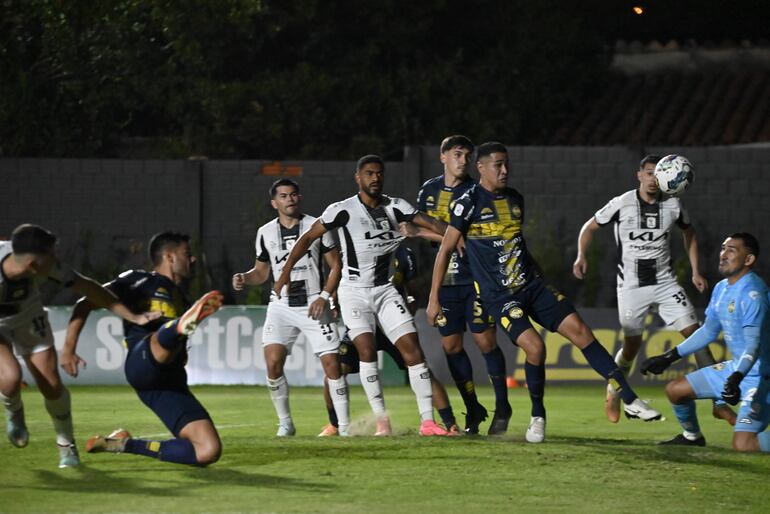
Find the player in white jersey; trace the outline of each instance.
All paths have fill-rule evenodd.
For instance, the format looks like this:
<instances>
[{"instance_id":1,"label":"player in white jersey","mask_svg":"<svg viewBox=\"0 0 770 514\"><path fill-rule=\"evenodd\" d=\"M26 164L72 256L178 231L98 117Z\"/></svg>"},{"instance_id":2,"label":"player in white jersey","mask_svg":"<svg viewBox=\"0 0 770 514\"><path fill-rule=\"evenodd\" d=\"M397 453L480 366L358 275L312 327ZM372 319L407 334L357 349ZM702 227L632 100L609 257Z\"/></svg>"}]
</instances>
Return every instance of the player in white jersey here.
<instances>
[{"instance_id":1,"label":"player in white jersey","mask_svg":"<svg viewBox=\"0 0 770 514\"><path fill-rule=\"evenodd\" d=\"M332 234L327 234L304 251L291 270L287 291L280 295L272 295L267 309L262 338L267 371L267 384L279 421L278 436L292 436L296 433L289 406L289 387L284 374L285 361L300 332L304 334L314 353L319 356L332 393L332 399L339 421L339 435L346 435L349 423L349 406L347 382L341 371L338 357L339 337L331 316L329 300L340 279L340 256ZM256 263L250 271L234 274L232 281L235 290L241 290L246 285L262 285L271 275L276 280L286 265L288 255L302 234L312 226L316 218L300 213L301 196L298 184L290 179L280 179L270 187L271 203L279 216L258 229L256 241ZM322 257L327 263L331 271L322 289Z\"/></svg>"},{"instance_id":2,"label":"player in white jersey","mask_svg":"<svg viewBox=\"0 0 770 514\"><path fill-rule=\"evenodd\" d=\"M45 406L53 422L60 457L59 468L79 466L79 459L75 443L72 423L70 394L62 383L57 367L57 356L48 317L43 308L39 286L47 281L70 288L87 297L97 306L108 308L118 315L137 324L144 324L159 316L150 314L133 314L111 293L94 281L75 272L58 261L55 250L57 236L37 225L23 224L13 231L11 241L0 241L0 399L3 403L7 421L7 436L13 445L20 448L28 444L29 434L26 426L21 395L22 371L14 352L25 361L45 400Z\"/></svg>"},{"instance_id":3,"label":"player in white jersey","mask_svg":"<svg viewBox=\"0 0 770 514\"><path fill-rule=\"evenodd\" d=\"M390 282L388 275L392 256L403 238L399 230L400 223L409 221L441 233L446 229L443 224L419 212L405 200L386 196L382 193L385 166L382 158L369 154L358 160L355 176L359 189L358 194L329 206L321 216L294 246L281 275L276 281L274 289L277 294L289 281L291 270L314 240L337 228L342 249L343 267L338 294L343 320L360 357L360 378L371 407L377 418L377 435L390 435L392 431L386 411L377 366L377 356L374 335L377 323L402 355L407 366L411 386L416 396L421 419L420 435L448 435L446 431L433 421L431 375L420 347L413 318L400 294Z\"/></svg>"},{"instance_id":4,"label":"player in white jersey","mask_svg":"<svg viewBox=\"0 0 770 514\"><path fill-rule=\"evenodd\" d=\"M704 292L709 285L699 272L697 239L688 214L679 198L663 196L653 173L660 156L648 155L641 160L637 176L639 187L612 199L582 226L578 239L578 254L573 266L573 275L582 280L588 271L587 251L595 233L600 227L612 224L618 251L617 276L617 292L619 319L624 333L624 343L614 359L627 376L640 349L645 318L651 307L656 306L662 319L686 338L698 329L699 325L693 306L683 289L677 282L671 267L670 241L672 227L677 226L681 229L692 272L692 282L699 292ZM619 421L620 399L612 387L608 385L605 409L608 419L612 422ZM729 407L721 403L714 406L714 415L734 423L735 415ZM716 363L708 349L704 348L696 356L699 367Z\"/></svg>"}]
</instances>

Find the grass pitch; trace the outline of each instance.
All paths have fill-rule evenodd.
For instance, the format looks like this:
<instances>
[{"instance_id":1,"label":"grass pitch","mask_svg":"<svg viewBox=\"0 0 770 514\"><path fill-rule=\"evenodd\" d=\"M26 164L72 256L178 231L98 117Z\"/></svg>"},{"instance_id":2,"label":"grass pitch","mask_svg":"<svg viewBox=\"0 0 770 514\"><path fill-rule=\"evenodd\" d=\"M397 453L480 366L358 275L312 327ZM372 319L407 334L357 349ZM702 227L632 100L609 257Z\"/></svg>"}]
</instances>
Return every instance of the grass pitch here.
<instances>
[{"instance_id":1,"label":"grass pitch","mask_svg":"<svg viewBox=\"0 0 770 514\"><path fill-rule=\"evenodd\" d=\"M298 436L288 439L277 439L275 415L265 387L207 387L193 389L217 422L224 445L223 459L209 468L181 466L132 455L82 454L81 468L59 470L53 433L38 391L26 390L24 396L31 441L26 449L16 449L4 440L0 444L0 512L338 512L343 513L462 512L594 512L627 511L668 512L713 511L738 508L744 512L766 512L767 478L770 474L770 455L741 455L730 450L731 427L710 417L710 402L699 402L701 424L709 445L706 449L659 447L655 443L680 431L660 388L642 388L640 393L667 415L667 421L648 423L623 419L615 426L604 421L602 386L548 387L546 394L548 421L546 444L532 445L523 441L530 407L526 389L510 390L514 414L507 437L422 438L415 434L418 424L415 400L409 387L386 388L385 395L397 437L316 438L327 417L319 388L292 388L291 399ZM167 438L164 427L127 387L91 387L72 387L76 432L81 446L92 433L106 433L121 425L137 436ZM359 430L371 433L370 411L359 385L352 387L351 412ZM493 406L491 389L481 388L478 393L483 404ZM451 398L459 419L463 407L456 392Z\"/></svg>"}]
</instances>

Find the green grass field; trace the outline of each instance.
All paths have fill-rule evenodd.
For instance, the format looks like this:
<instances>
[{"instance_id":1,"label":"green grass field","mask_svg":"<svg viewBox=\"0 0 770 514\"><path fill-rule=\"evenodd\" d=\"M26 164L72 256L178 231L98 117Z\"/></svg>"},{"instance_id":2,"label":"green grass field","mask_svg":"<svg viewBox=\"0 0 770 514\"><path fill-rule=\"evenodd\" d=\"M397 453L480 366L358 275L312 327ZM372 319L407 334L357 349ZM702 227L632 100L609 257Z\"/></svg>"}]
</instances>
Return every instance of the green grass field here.
<instances>
[{"instance_id":1,"label":"green grass field","mask_svg":"<svg viewBox=\"0 0 770 514\"><path fill-rule=\"evenodd\" d=\"M548 387L546 400L549 413L546 444L534 445L523 442L530 404L525 389L511 389L514 414L507 437L420 438L416 435L417 417L414 398L409 387L386 388L386 399L398 437L316 438L327 419L319 388L293 388L291 400L298 436L290 439L275 438L276 419L264 387L199 387L194 389L219 426L224 445L223 459L207 469L169 464L134 455L82 454L81 468L59 470L52 430L39 393L33 389L24 393L31 442L26 449L16 449L4 440L0 446L0 512L386 512L532 512L537 511L600 512L619 511L684 512L735 509L745 512L765 512L770 455L741 455L730 450L731 430L727 424L711 419L709 403L701 402L701 424L710 447L690 449L655 446L656 441L673 436L679 429L660 389L641 389L641 394L666 414L667 421L645 423L623 419L616 426L604 421L602 387ZM166 437L162 424L125 387L76 387L72 389L77 436L81 446L89 435L122 426L137 436ZM360 387L353 386L351 411L360 431L370 429L369 410ZM483 403L493 405L491 389L478 391ZM458 395L451 396L457 412L462 410Z\"/></svg>"}]
</instances>

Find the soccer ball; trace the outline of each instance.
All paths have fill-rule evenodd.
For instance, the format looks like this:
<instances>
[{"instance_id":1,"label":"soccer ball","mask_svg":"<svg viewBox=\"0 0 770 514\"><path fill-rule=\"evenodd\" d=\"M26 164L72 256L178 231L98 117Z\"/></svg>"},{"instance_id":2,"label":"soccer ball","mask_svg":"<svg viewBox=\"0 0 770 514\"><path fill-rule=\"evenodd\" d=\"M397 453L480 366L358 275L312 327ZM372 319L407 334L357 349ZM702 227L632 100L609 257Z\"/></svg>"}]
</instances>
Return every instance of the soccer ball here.
<instances>
[{"instance_id":1,"label":"soccer ball","mask_svg":"<svg viewBox=\"0 0 770 514\"><path fill-rule=\"evenodd\" d=\"M686 157L680 155L672 154L664 157L658 162L655 168L654 173L660 190L666 194L674 196L682 193L690 186L694 178L694 167Z\"/></svg>"}]
</instances>

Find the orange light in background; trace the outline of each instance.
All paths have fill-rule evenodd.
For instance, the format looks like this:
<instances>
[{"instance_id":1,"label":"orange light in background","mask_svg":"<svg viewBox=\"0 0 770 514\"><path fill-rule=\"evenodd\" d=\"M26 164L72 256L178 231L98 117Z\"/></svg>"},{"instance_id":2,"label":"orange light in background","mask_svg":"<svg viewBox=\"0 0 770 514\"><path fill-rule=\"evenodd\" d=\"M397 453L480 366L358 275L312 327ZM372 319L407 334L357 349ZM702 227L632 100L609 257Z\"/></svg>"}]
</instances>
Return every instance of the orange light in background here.
<instances>
[{"instance_id":1,"label":"orange light in background","mask_svg":"<svg viewBox=\"0 0 770 514\"><path fill-rule=\"evenodd\" d=\"M643 7L639 6L635 6L634 5L633 10L636 15L641 15L645 12L644 11Z\"/></svg>"}]
</instances>

